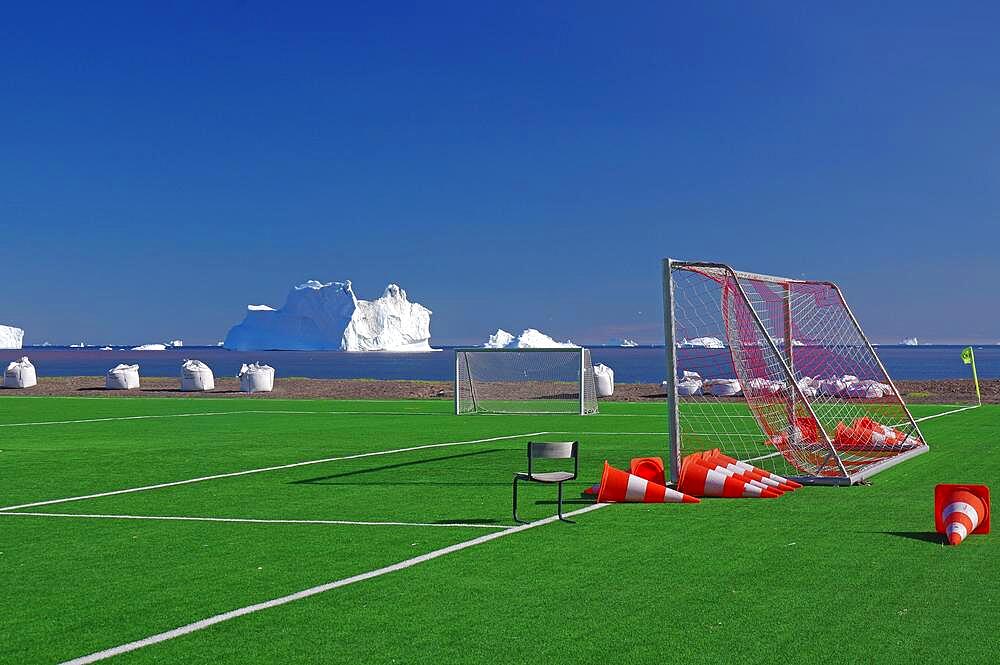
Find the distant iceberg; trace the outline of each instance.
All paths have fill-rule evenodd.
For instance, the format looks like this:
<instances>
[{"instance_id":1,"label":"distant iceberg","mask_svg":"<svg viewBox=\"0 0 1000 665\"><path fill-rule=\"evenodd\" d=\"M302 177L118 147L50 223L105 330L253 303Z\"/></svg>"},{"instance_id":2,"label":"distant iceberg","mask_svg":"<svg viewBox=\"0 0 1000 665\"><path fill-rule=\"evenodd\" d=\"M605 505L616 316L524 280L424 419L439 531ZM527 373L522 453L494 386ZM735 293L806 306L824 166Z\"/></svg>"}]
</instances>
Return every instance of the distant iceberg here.
<instances>
[{"instance_id":1,"label":"distant iceberg","mask_svg":"<svg viewBox=\"0 0 1000 665\"><path fill-rule=\"evenodd\" d=\"M164 351L168 347L164 344L156 343L146 344L131 348L132 351Z\"/></svg>"},{"instance_id":2,"label":"distant iceberg","mask_svg":"<svg viewBox=\"0 0 1000 665\"><path fill-rule=\"evenodd\" d=\"M633 348L639 346L639 344L633 340L629 338L613 338L609 340L607 346L616 346L624 348Z\"/></svg>"},{"instance_id":3,"label":"distant iceberg","mask_svg":"<svg viewBox=\"0 0 1000 665\"><path fill-rule=\"evenodd\" d=\"M351 282L323 282L309 280L291 289L283 307L276 309L266 305L249 305L244 320L229 331L223 344L225 348L236 350L331 350L354 351L433 351L429 344L431 310L417 303L410 302L404 290L395 284L389 284L381 297L370 301L358 299L353 291Z\"/></svg>"},{"instance_id":4,"label":"distant iceberg","mask_svg":"<svg viewBox=\"0 0 1000 665\"><path fill-rule=\"evenodd\" d=\"M551 337L534 328L524 329L517 337L502 329L498 329L483 346L487 348L580 348L569 340L565 342L558 342Z\"/></svg>"},{"instance_id":5,"label":"distant iceberg","mask_svg":"<svg viewBox=\"0 0 1000 665\"><path fill-rule=\"evenodd\" d=\"M904 338L901 343L902 345L911 346L918 346L919 342L918 338L914 337L910 337L908 338Z\"/></svg>"},{"instance_id":6,"label":"distant iceberg","mask_svg":"<svg viewBox=\"0 0 1000 665\"><path fill-rule=\"evenodd\" d=\"M690 340L684 338L681 342L677 342L676 345L679 348L705 348L720 349L725 348L725 344L718 338L705 336L707 337L697 337Z\"/></svg>"},{"instance_id":7,"label":"distant iceberg","mask_svg":"<svg viewBox=\"0 0 1000 665\"><path fill-rule=\"evenodd\" d=\"M6 325L0 325L0 349L21 349L23 344L24 330L20 328Z\"/></svg>"}]
</instances>

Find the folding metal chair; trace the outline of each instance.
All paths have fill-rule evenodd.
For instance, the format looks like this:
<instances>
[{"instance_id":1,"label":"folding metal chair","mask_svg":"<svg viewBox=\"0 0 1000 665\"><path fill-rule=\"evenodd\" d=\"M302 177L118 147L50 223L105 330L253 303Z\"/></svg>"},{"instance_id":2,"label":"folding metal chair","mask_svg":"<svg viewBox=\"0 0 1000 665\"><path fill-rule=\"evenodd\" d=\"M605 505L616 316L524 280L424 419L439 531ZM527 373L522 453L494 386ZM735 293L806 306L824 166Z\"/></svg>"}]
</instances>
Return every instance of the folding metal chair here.
<instances>
[{"instance_id":1,"label":"folding metal chair","mask_svg":"<svg viewBox=\"0 0 1000 665\"><path fill-rule=\"evenodd\" d=\"M519 472L514 475L513 482L513 517L515 521L523 524L527 522L519 518L517 513L518 491L518 480L550 484L557 483L557 511L558 519L565 522L574 523L562 516L562 486L563 482L576 479L578 471L578 441L568 442L529 442L527 446L528 464L528 472ZM534 459L573 459L573 471L534 472Z\"/></svg>"}]
</instances>

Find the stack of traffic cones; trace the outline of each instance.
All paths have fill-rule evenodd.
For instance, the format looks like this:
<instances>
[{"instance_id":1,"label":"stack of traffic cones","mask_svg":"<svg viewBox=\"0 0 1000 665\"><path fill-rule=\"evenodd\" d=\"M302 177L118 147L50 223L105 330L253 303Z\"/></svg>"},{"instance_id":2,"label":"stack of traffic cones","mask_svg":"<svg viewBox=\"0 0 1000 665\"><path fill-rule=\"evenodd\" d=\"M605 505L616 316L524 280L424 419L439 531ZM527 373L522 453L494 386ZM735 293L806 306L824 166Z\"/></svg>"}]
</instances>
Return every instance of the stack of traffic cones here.
<instances>
[{"instance_id":1,"label":"stack of traffic cones","mask_svg":"<svg viewBox=\"0 0 1000 665\"><path fill-rule=\"evenodd\" d=\"M937 533L945 533L949 545L959 545L969 534L987 534L990 530L990 501L989 488L984 485L950 484L940 484L935 487L935 524Z\"/></svg>"},{"instance_id":2,"label":"stack of traffic cones","mask_svg":"<svg viewBox=\"0 0 1000 665\"><path fill-rule=\"evenodd\" d=\"M722 454L719 449L706 452L688 455L682 463L678 487L680 491L696 496L706 496L736 498L777 498L786 492L798 489L802 485Z\"/></svg>"},{"instance_id":3,"label":"stack of traffic cones","mask_svg":"<svg viewBox=\"0 0 1000 665\"><path fill-rule=\"evenodd\" d=\"M908 436L899 430L879 423L866 416L854 420L850 426L840 421L836 426L834 434L834 442L837 448L843 450L855 450L876 451L889 449L896 453L900 447L907 447L919 445L919 441L912 436Z\"/></svg>"},{"instance_id":4,"label":"stack of traffic cones","mask_svg":"<svg viewBox=\"0 0 1000 665\"><path fill-rule=\"evenodd\" d=\"M669 488L664 485L613 467L605 460L604 472L597 493L597 502L630 502L653 503L698 503L699 499Z\"/></svg>"}]
</instances>

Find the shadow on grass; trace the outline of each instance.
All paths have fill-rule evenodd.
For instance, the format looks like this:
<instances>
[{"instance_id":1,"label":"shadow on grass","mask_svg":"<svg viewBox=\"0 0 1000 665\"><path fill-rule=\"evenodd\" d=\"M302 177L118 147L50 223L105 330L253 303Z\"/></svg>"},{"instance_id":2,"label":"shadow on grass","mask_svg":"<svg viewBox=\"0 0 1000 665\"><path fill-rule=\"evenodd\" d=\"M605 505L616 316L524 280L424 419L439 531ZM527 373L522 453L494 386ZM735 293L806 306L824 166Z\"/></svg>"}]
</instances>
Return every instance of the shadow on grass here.
<instances>
[{"instance_id":1,"label":"shadow on grass","mask_svg":"<svg viewBox=\"0 0 1000 665\"><path fill-rule=\"evenodd\" d=\"M505 449L489 449L489 450L461 453L392 464L383 465L290 482L289 484L325 484L329 485L352 484L356 483L336 483L326 482L334 479L343 478L426 464L431 464L443 461L507 452ZM416 485L506 485L510 482L485 483L478 481L455 481L451 482L419 481L402 481L392 480L384 482L376 483L366 482L357 484ZM454 475L459 476L464 475L458 469Z\"/></svg>"},{"instance_id":2,"label":"shadow on grass","mask_svg":"<svg viewBox=\"0 0 1000 665\"><path fill-rule=\"evenodd\" d=\"M921 541L939 545L943 544L943 535L935 532L921 531L884 531L875 533L913 540Z\"/></svg>"}]
</instances>

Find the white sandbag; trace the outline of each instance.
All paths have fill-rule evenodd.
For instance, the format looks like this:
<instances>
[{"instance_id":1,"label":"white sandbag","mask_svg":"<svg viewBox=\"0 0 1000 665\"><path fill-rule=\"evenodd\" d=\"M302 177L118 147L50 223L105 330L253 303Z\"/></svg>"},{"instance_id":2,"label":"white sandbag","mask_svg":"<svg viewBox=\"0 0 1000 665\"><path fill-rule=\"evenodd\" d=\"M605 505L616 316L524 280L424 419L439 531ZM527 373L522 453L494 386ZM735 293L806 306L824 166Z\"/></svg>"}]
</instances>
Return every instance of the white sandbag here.
<instances>
[{"instance_id":1,"label":"white sandbag","mask_svg":"<svg viewBox=\"0 0 1000 665\"><path fill-rule=\"evenodd\" d=\"M784 390L786 385L783 381L772 380L762 377L754 377L747 382L747 387L755 393L762 395L773 395Z\"/></svg>"},{"instance_id":2,"label":"white sandbag","mask_svg":"<svg viewBox=\"0 0 1000 665\"><path fill-rule=\"evenodd\" d=\"M185 359L182 365L181 378L181 391L209 391L214 390L214 375L211 369L204 362L197 360L189 360Z\"/></svg>"},{"instance_id":3,"label":"white sandbag","mask_svg":"<svg viewBox=\"0 0 1000 665\"><path fill-rule=\"evenodd\" d=\"M120 364L108 371L106 378L106 389L111 390L123 390L138 389L140 386L139 373L139 365L132 365Z\"/></svg>"},{"instance_id":4,"label":"white sandbag","mask_svg":"<svg viewBox=\"0 0 1000 665\"><path fill-rule=\"evenodd\" d=\"M614 389L614 370L603 364L598 364L593 367L594 371L597 397L608 397L613 395Z\"/></svg>"},{"instance_id":5,"label":"white sandbag","mask_svg":"<svg viewBox=\"0 0 1000 665\"><path fill-rule=\"evenodd\" d=\"M728 396L735 396L741 394L742 388L738 380L734 379L710 379L703 382L702 393L719 397Z\"/></svg>"},{"instance_id":6,"label":"white sandbag","mask_svg":"<svg viewBox=\"0 0 1000 665\"><path fill-rule=\"evenodd\" d=\"M797 383L800 391L805 398L812 398L817 396L818 392L818 387L822 381L820 381L807 376L799 379Z\"/></svg>"},{"instance_id":7,"label":"white sandbag","mask_svg":"<svg viewBox=\"0 0 1000 665\"><path fill-rule=\"evenodd\" d=\"M832 379L822 381L818 387L818 395L835 396L841 395L845 392L847 385L845 382L838 378L834 378Z\"/></svg>"},{"instance_id":8,"label":"white sandbag","mask_svg":"<svg viewBox=\"0 0 1000 665\"><path fill-rule=\"evenodd\" d=\"M4 377L4 387L20 389L35 386L37 383L36 372L34 367L26 356L16 361L13 361L7 366Z\"/></svg>"},{"instance_id":9,"label":"white sandbag","mask_svg":"<svg viewBox=\"0 0 1000 665\"><path fill-rule=\"evenodd\" d=\"M879 399L884 396L881 386L876 382L858 382L848 386L846 390L846 396L852 398Z\"/></svg>"},{"instance_id":10,"label":"white sandbag","mask_svg":"<svg viewBox=\"0 0 1000 665\"><path fill-rule=\"evenodd\" d=\"M688 396L700 394L703 386L703 381L699 374L695 372L685 370L682 375L682 379L677 383L677 394L680 396Z\"/></svg>"},{"instance_id":11,"label":"white sandbag","mask_svg":"<svg viewBox=\"0 0 1000 665\"><path fill-rule=\"evenodd\" d=\"M241 391L249 393L262 392L271 392L273 388L274 377L275 371L273 367L258 362L249 365L243 364L238 375L240 382Z\"/></svg>"}]
</instances>

